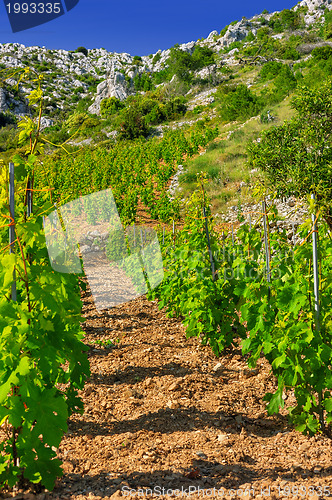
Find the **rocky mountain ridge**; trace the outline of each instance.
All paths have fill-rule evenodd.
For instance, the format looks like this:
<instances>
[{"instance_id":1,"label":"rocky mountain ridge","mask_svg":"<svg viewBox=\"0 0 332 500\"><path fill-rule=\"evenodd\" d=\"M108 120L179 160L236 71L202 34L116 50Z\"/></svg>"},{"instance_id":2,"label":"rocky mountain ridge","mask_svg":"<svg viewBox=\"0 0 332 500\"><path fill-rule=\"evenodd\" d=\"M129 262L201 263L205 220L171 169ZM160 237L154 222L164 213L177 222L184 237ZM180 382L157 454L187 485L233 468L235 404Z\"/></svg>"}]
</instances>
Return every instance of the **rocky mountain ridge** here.
<instances>
[{"instance_id":1,"label":"rocky mountain ridge","mask_svg":"<svg viewBox=\"0 0 332 500\"><path fill-rule=\"evenodd\" d=\"M124 53L109 52L103 48L89 50L87 55L82 53L63 50L50 50L45 47L27 47L18 43L5 43L0 45L0 68L10 68L17 69L22 67L31 66L44 74L45 78L44 90L47 90L49 104L46 108L46 112L51 112L56 108L63 109L69 93L74 93L73 103L88 97L94 99L89 108L89 112L98 114L100 110L100 103L105 98L113 96L123 101L128 95L136 93L132 84L134 76L146 73L154 74L167 67L167 60L170 55L170 49L158 50L155 54L139 57ZM250 32L255 36L257 32L276 12L256 15L249 19L243 18L239 21L232 23L220 33L213 31L204 39L181 44L178 48L191 54L197 46L208 47L214 51L217 56L216 64L199 71L196 76L203 78L208 74L217 72L222 66L239 64L235 56L237 49L225 51L232 43L244 40ZM332 9L332 0L302 0L293 9L306 7L305 22L308 27L322 18L325 9ZM26 114L27 108L23 98L19 103L8 86L1 89L0 100L0 112L10 111L16 115ZM22 94L26 95L29 89L21 88Z\"/></svg>"}]
</instances>

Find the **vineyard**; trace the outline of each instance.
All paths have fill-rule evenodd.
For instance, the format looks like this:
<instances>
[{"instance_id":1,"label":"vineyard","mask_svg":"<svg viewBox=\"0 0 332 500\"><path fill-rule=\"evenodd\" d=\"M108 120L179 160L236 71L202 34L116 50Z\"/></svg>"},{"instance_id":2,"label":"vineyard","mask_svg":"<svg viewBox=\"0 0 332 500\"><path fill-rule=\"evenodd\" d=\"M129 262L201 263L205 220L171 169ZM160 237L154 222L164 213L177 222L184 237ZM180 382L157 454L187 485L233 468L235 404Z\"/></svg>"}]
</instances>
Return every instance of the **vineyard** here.
<instances>
[{"instance_id":1,"label":"vineyard","mask_svg":"<svg viewBox=\"0 0 332 500\"><path fill-rule=\"evenodd\" d=\"M84 151L74 156L70 156L63 154L56 160L52 159L44 162L36 169L35 178L35 188L40 189L50 186L54 188L52 192L52 198L59 203L73 200L79 197L111 187L117 206L119 214L124 225L128 225L135 221L139 200L148 210L151 218L165 222L172 218L179 218L179 206L175 203L171 203L167 191L168 184L178 165L197 153L213 139L218 135L218 127L212 128L202 122L196 125L196 129L186 134L183 130L168 131L162 140L154 139L148 142L139 140L116 144L108 151L102 148ZM92 207L92 211L96 212L96 207Z\"/></svg>"},{"instance_id":2,"label":"vineyard","mask_svg":"<svg viewBox=\"0 0 332 500\"><path fill-rule=\"evenodd\" d=\"M150 298L158 298L160 307L165 307L169 314L183 317L188 337L198 336L204 344L209 343L217 357L222 355L223 350L234 342L234 338L241 338L242 354L247 357L249 368L255 368L258 359L262 356L266 357L278 382L277 392L265 394L264 400L268 401L267 409L269 414L278 413L284 406L283 396L291 390L294 394L298 405L289 409L290 419L298 431L311 434L326 430L331 437L332 407L332 380L331 376L332 356L331 336L332 318L332 237L327 224L319 220L320 319L315 310L315 302L312 243L310 237L314 228L310 220L303 224L298 235L302 243L294 249L289 243L285 230L269 234L268 247L265 249L263 223L250 228L249 224L241 224L235 238L230 229L221 235L216 232L211 215L204 217L204 196L197 191L188 202L184 228L178 235L168 234L163 249L163 255L166 274L161 285L150 294ZM271 226L275 225L278 215L273 204L268 212ZM269 256L269 270L266 266L265 253L267 249Z\"/></svg>"},{"instance_id":3,"label":"vineyard","mask_svg":"<svg viewBox=\"0 0 332 500\"><path fill-rule=\"evenodd\" d=\"M207 122L200 121L189 131L168 131L162 139L121 141L108 148L91 148L71 154L58 153L40 158L39 141L42 94L40 87L30 94L30 102L39 106L40 112L38 125L29 119L21 121L20 141L27 149L24 155L15 155L8 174L7 165L1 165L0 202L1 225L0 230L0 345L0 424L0 484L2 488L34 488L35 492L54 489L63 472L59 451L63 439L67 439L76 423L87 418L90 408L84 408L83 393L86 383L121 384L124 369L131 374L132 384L143 382L130 364L117 368L119 375L114 378L107 372L99 372L93 379L89 361L92 352L100 351L110 357L121 348L120 342L126 330L116 338L102 338L95 344L85 336L82 298L87 296L88 283L85 276L65 270L59 272L52 267L44 229L45 217L60 211L64 204L93 193L112 191L121 221L104 239L105 256L126 274L138 296L145 292L156 317L165 322L164 313L176 321L167 323L185 330L189 345L204 352L215 365L213 370L217 375L220 361L235 350L242 364L249 364L245 372L253 376L258 365L266 366L276 383L264 384L270 390L261 396L269 418L285 410L285 399L293 403L286 408L290 425L305 437L332 438L332 242L329 206L320 212L330 192L319 184L320 203L310 202L311 217L299 228L296 245L290 243L284 230L275 230L279 216L272 202L268 207L264 199L260 220L247 224L240 212L237 232L224 228L223 232L217 231L206 192L206 177L199 173L197 188L187 200L170 199L167 189L178 165L200 152L219 134L218 127L209 127ZM88 428L102 440L121 425L111 411L115 403L102 398L106 421L98 421L98 429L84 423L78 434ZM140 252L154 241L154 230L144 229L136 232L138 206L143 206L158 225L159 249L156 245L146 261ZM111 200L108 205L85 201L83 206L89 225L98 227L97 221L109 224ZM211 427L219 417L198 417L196 409L189 402L195 398L195 386L188 390L188 409L184 426L191 428L199 418ZM188 480L200 479L205 469L186 464L187 471L182 475ZM244 419L229 409L237 422L231 429L246 437ZM158 274L160 259L161 250L164 279L151 282L151 275ZM175 367L160 366L156 378L166 372L169 380ZM165 404L171 410L183 409L178 399ZM233 460L252 464L250 456L242 453ZM122 313L105 311L103 316L111 321ZM252 148L258 157L266 137ZM143 388L153 386L147 369ZM129 313L121 319L120 330L131 317ZM219 386L227 380L216 376L213 383ZM131 387L128 398L141 399ZM162 410L164 426L172 418ZM179 383L173 380L169 392L177 390ZM208 456L200 451L195 454L206 461ZM175 230L175 220L181 222L181 229ZM143 305L145 298L139 297L136 303ZM144 455L158 460L158 452L153 455ZM83 466L79 474L87 473Z\"/></svg>"}]
</instances>

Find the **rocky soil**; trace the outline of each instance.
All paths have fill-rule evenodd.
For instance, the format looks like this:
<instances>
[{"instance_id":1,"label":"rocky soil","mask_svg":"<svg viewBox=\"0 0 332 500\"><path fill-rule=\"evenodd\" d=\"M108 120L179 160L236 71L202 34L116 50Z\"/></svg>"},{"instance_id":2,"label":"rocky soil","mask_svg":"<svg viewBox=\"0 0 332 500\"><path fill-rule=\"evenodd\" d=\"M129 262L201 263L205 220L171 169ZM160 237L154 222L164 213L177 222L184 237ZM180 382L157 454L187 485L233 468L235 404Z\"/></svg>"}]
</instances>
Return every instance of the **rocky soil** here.
<instances>
[{"instance_id":1,"label":"rocky soil","mask_svg":"<svg viewBox=\"0 0 332 500\"><path fill-rule=\"evenodd\" d=\"M208 346L201 346L198 338L186 339L185 330L180 319L166 317L165 313L159 310L156 302L149 302L143 297L100 313L96 312L89 287L86 292L82 292L85 342L90 348L88 355L91 367L91 376L81 392L85 406L84 414L71 417L69 427L57 453L63 462L64 476L58 480L54 491L35 494L21 490L2 494L0 498L33 499L73 499L160 498L190 497L195 498L293 498L329 499L332 494L332 481L331 440L325 436L305 437L288 426L285 409L280 415L268 416L262 399L265 393L276 390L276 382L265 359L258 359L257 369L249 370L236 342L217 359ZM291 393L285 396L285 408L295 402Z\"/></svg>"}]
</instances>

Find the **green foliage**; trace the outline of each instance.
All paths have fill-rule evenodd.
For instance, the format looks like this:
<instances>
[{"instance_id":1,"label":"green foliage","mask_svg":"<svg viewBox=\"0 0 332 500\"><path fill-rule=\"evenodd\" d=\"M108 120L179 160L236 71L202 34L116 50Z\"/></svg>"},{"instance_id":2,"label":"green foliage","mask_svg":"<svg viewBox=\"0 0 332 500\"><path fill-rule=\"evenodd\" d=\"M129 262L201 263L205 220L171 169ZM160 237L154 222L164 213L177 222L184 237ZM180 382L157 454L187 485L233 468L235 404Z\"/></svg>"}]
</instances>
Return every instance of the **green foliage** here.
<instances>
[{"instance_id":1,"label":"green foliage","mask_svg":"<svg viewBox=\"0 0 332 500\"><path fill-rule=\"evenodd\" d=\"M138 91L147 91L152 90L154 86L153 83L151 75L147 73L142 73L136 75L133 80L135 90Z\"/></svg>"},{"instance_id":2,"label":"green foliage","mask_svg":"<svg viewBox=\"0 0 332 500\"><path fill-rule=\"evenodd\" d=\"M118 228L111 231L107 242L106 251L106 255L109 261L113 263L121 262L123 258L127 257L129 252L129 246L122 226Z\"/></svg>"},{"instance_id":3,"label":"green foliage","mask_svg":"<svg viewBox=\"0 0 332 500\"><path fill-rule=\"evenodd\" d=\"M237 120L244 120L258 113L262 107L262 103L257 95L255 94L243 84L236 85L238 86L220 85L216 94L217 99L221 104L219 109L219 113L222 120L226 122Z\"/></svg>"},{"instance_id":4,"label":"green foliage","mask_svg":"<svg viewBox=\"0 0 332 500\"><path fill-rule=\"evenodd\" d=\"M278 413L280 407L284 408L283 393L293 389L297 405L288 408L290 420L295 424L297 430L311 435L324 428L332 419L330 404L331 398L331 378L329 366L332 359L332 351L330 346L331 332L331 296L329 290L331 283L321 289L323 307L321 317L322 321L320 331L316 327L313 295L312 252L310 236L311 225L309 220L303 227L299 235L306 243L291 253L287 247L287 232L270 234L272 280L268 283L264 274L258 279L245 279L239 282L237 292L242 298L241 321L246 323L250 335L243 343L243 354L251 353L248 362L251 368L255 367L257 360L263 353L271 365L273 373L278 378L278 388L275 394L267 393L264 398L268 403L268 414ZM320 228L320 257L322 265L322 280L326 278L331 271L332 262L329 255L332 247L331 240L325 237L328 228L321 223ZM246 246L259 252L263 251L259 232L254 229L250 232L244 225L237 234L246 253ZM276 220L277 212L273 211L271 219ZM325 420L323 416L323 408L328 409Z\"/></svg>"},{"instance_id":5,"label":"green foliage","mask_svg":"<svg viewBox=\"0 0 332 500\"><path fill-rule=\"evenodd\" d=\"M176 75L179 80L189 83L191 82L192 78L191 72L201 69L206 66L214 63L214 52L208 47L197 45L192 54L182 50L175 46L171 49L170 56L168 60L169 70L172 75Z\"/></svg>"},{"instance_id":6,"label":"green foliage","mask_svg":"<svg viewBox=\"0 0 332 500\"><path fill-rule=\"evenodd\" d=\"M275 77L279 74L279 72L283 65L281 62L274 61L270 61L270 62L265 63L262 67L259 73L259 77L263 82L271 79Z\"/></svg>"},{"instance_id":7,"label":"green foliage","mask_svg":"<svg viewBox=\"0 0 332 500\"><path fill-rule=\"evenodd\" d=\"M330 10L326 9L324 16L325 20L323 27L323 33L322 33L325 40L328 40L332 38L332 13Z\"/></svg>"},{"instance_id":8,"label":"green foliage","mask_svg":"<svg viewBox=\"0 0 332 500\"><path fill-rule=\"evenodd\" d=\"M88 96L81 98L76 107L76 112L78 113L82 113L82 112L86 113L89 107L92 103L92 99Z\"/></svg>"},{"instance_id":9,"label":"green foliage","mask_svg":"<svg viewBox=\"0 0 332 500\"><path fill-rule=\"evenodd\" d=\"M297 60L301 57L300 56L296 49L292 47L284 47L279 53L281 58L282 58L286 60Z\"/></svg>"},{"instance_id":10,"label":"green foliage","mask_svg":"<svg viewBox=\"0 0 332 500\"><path fill-rule=\"evenodd\" d=\"M144 133L140 133L135 137L144 136L149 132L148 125L156 125L165 121L175 119L183 115L186 111L186 100L183 96L178 96L167 98L165 92L155 91L157 92L147 92L143 95L138 95L128 98L125 102L127 106L125 110L119 115L120 127L122 127L123 117L127 112L130 107L135 109L141 120L139 123L145 122ZM130 136L129 135L125 136L121 135L120 138L134 138L134 135Z\"/></svg>"},{"instance_id":11,"label":"green foliage","mask_svg":"<svg viewBox=\"0 0 332 500\"><path fill-rule=\"evenodd\" d=\"M70 129L74 129L74 130L83 125L83 123L87 120L89 115L86 113L74 113L73 115L69 116L64 125Z\"/></svg>"},{"instance_id":12,"label":"green foliage","mask_svg":"<svg viewBox=\"0 0 332 500\"><path fill-rule=\"evenodd\" d=\"M172 74L169 68L165 68L159 71L160 72L153 73L152 78L153 84L158 85L165 82L170 81L172 77Z\"/></svg>"},{"instance_id":13,"label":"green foliage","mask_svg":"<svg viewBox=\"0 0 332 500\"><path fill-rule=\"evenodd\" d=\"M12 114L7 112L6 113L0 112L0 129L8 125L12 125L17 123L17 119L16 119L15 115Z\"/></svg>"},{"instance_id":14,"label":"green foliage","mask_svg":"<svg viewBox=\"0 0 332 500\"><path fill-rule=\"evenodd\" d=\"M331 58L332 54L332 47L331 47L327 45L326 46L320 47L316 47L312 52L312 56L315 61L319 61L323 60L325 61Z\"/></svg>"},{"instance_id":15,"label":"green foliage","mask_svg":"<svg viewBox=\"0 0 332 500\"><path fill-rule=\"evenodd\" d=\"M292 101L292 106L296 111L296 116L282 125L271 129L265 132L260 143L252 143L249 147L249 166L261 168L265 172L279 194L283 196L293 194L300 197L315 191L319 205L330 227L332 227L332 188L331 184L332 144L331 126L332 116L332 80L330 79L318 89L310 89L305 86L301 86Z\"/></svg>"},{"instance_id":16,"label":"green foliage","mask_svg":"<svg viewBox=\"0 0 332 500\"><path fill-rule=\"evenodd\" d=\"M155 64L161 59L161 53L159 52L155 54L152 60L152 63Z\"/></svg>"},{"instance_id":17,"label":"green foliage","mask_svg":"<svg viewBox=\"0 0 332 500\"><path fill-rule=\"evenodd\" d=\"M229 27L229 25L227 25L221 30L220 35L222 38L226 33Z\"/></svg>"},{"instance_id":18,"label":"green foliage","mask_svg":"<svg viewBox=\"0 0 332 500\"><path fill-rule=\"evenodd\" d=\"M17 148L18 145L17 134L16 128L12 125L8 126L7 124L7 126L0 129L0 151L2 152Z\"/></svg>"},{"instance_id":19,"label":"green foliage","mask_svg":"<svg viewBox=\"0 0 332 500\"><path fill-rule=\"evenodd\" d=\"M67 430L67 419L73 412L82 411L82 405L76 391L83 388L85 379L89 372L87 359L83 352L87 349L81 341L84 334L80 327L82 303L79 296L78 277L56 273L50 266L43 231L42 214L53 206L48 202L41 207L25 222L24 202L16 204L16 227L18 242L16 255L9 255L7 250L1 252L0 281L1 285L0 302L1 315L0 328L1 355L0 360L0 397L1 401L0 420L7 423L8 436L0 445L0 450L5 453L0 457L0 484L13 485L23 477L34 483L40 482L49 489L53 488L55 479L63 474L60 463L51 447L58 447L62 437ZM16 169L22 180L16 184L18 189L24 189L26 182L24 161L16 157ZM18 302L9 301L14 269L16 269ZM5 214L7 209L6 182L2 182L0 199L1 213ZM7 238L0 237L1 248L7 246ZM33 159L29 159L29 168L33 167ZM1 174L4 181L6 177L3 169ZM62 367L67 363L67 369Z\"/></svg>"},{"instance_id":20,"label":"green foliage","mask_svg":"<svg viewBox=\"0 0 332 500\"><path fill-rule=\"evenodd\" d=\"M81 46L79 47L74 51L77 53L81 53L85 55L86 56L88 56L88 50L84 47Z\"/></svg>"},{"instance_id":21,"label":"green foliage","mask_svg":"<svg viewBox=\"0 0 332 500\"><path fill-rule=\"evenodd\" d=\"M203 215L203 207L209 201L204 199L204 193L196 191L187 202L185 209L185 218L183 230L173 236L171 232L166 234L165 244L162 248L164 265L166 270L163 281L158 288L149 293L148 297L152 299L159 298L159 308L166 307L169 316L183 316L187 337L197 336L201 338L203 344L210 344L215 354L219 355L223 348L233 342L235 331L240 335L245 336L245 330L240 324L235 313L238 300L234 293L235 280L226 281L220 280L213 281L211 264L207 246L206 223L209 228L209 235L212 251L215 255L217 248L217 236L212 227L212 219L209 207L206 206L206 221ZM216 268L220 272L218 262Z\"/></svg>"},{"instance_id":22,"label":"green foliage","mask_svg":"<svg viewBox=\"0 0 332 500\"><path fill-rule=\"evenodd\" d=\"M265 26L258 29L256 35L258 41L266 41L270 31L268 26Z\"/></svg>"},{"instance_id":23,"label":"green foliage","mask_svg":"<svg viewBox=\"0 0 332 500\"><path fill-rule=\"evenodd\" d=\"M192 56L187 52L177 48L173 47L170 52L170 56L167 61L171 74L176 75L179 80L184 81L188 83L191 81L191 76L190 72L192 65Z\"/></svg>"},{"instance_id":24,"label":"green foliage","mask_svg":"<svg viewBox=\"0 0 332 500\"><path fill-rule=\"evenodd\" d=\"M125 107L125 104L117 98L113 96L109 98L107 98L102 100L100 106L100 111L102 118L106 118L116 113Z\"/></svg>"},{"instance_id":25,"label":"green foliage","mask_svg":"<svg viewBox=\"0 0 332 500\"><path fill-rule=\"evenodd\" d=\"M122 139L127 139L131 140L140 137L146 137L149 132L149 128L146 120L136 103L137 102L132 102L128 107L124 108L120 114L120 123L118 128L119 138Z\"/></svg>"},{"instance_id":26,"label":"green foliage","mask_svg":"<svg viewBox=\"0 0 332 500\"><path fill-rule=\"evenodd\" d=\"M249 367L254 368L259 357L264 356L271 365L272 371L278 382L277 392L264 395L269 414L278 413L284 406L284 395L293 390L296 401L295 405L288 407L290 420L300 432L311 435L331 428L332 416L332 388L330 368L332 361L331 337L332 331L332 282L328 279L332 270L332 239L327 237L327 226L319 221L319 257L321 264L321 309L319 330L315 316L312 263L311 224L310 220L302 226L299 235L304 243L293 251L289 246L286 231L269 234L269 250L271 257L271 281L267 279L265 265L265 249L259 229L244 224L237 230L235 246L230 231L220 240L215 232L209 210L207 216L212 258L215 265L217 279L213 282L210 256L207 247L206 231L202 214L203 197L197 192L188 200L184 228L173 236L171 232L166 233L165 243L162 249L165 266L164 280L157 289L148 294L149 299L159 298L159 308L166 307L169 315L183 316L187 336L199 336L204 344L209 343L217 356L221 351L238 337L242 338L242 353L247 356ZM277 210L272 205L269 209L269 220L275 223L278 218Z\"/></svg>"},{"instance_id":27,"label":"green foliage","mask_svg":"<svg viewBox=\"0 0 332 500\"><path fill-rule=\"evenodd\" d=\"M51 268L43 230L43 216L54 210L54 205L48 200L49 194L40 193L41 204L34 207L33 213L27 218L27 191L28 179L33 184L38 152L42 152L37 125L26 117L19 122L19 143L23 146L28 144L24 160L19 154L12 158L15 165L15 253L8 253L8 170L3 165L0 170L0 211L2 219L0 234L0 421L3 429L0 446L0 487L11 486L25 482L39 483L52 491L56 478L62 475L61 462L56 456L54 448L58 448L63 436L67 431L67 419L75 412L83 412L82 402L78 395L90 373L87 357L84 351L89 350L82 342L84 335L80 325L82 321L79 280L77 276L58 273ZM38 77L36 90L31 92L29 97L30 105L37 105L42 110L42 94ZM16 281L17 299L13 300L13 285ZM64 255L58 255L56 259L62 259Z\"/></svg>"},{"instance_id":28,"label":"green foliage","mask_svg":"<svg viewBox=\"0 0 332 500\"><path fill-rule=\"evenodd\" d=\"M169 131L165 133L163 139L139 140L128 142L117 141L108 152L103 147L81 151L72 156L60 153L44 159L44 165L36 167L35 184L37 189L53 187L53 199L60 203L68 195L70 201L90 193L112 187L113 193L122 222L126 224L134 221L139 197L155 217L165 220L172 215L177 216L178 210L175 203L171 204L165 193L170 177L174 172L175 166L183 162L183 156L185 152L189 157L199 152L200 146L205 147L218 133L218 129L209 127L206 122L202 122L202 130L196 129L189 135L180 130ZM39 198L38 191L34 195ZM153 178L155 185L151 184Z\"/></svg>"},{"instance_id":29,"label":"green foliage","mask_svg":"<svg viewBox=\"0 0 332 500\"><path fill-rule=\"evenodd\" d=\"M285 9L280 12L278 12L271 17L269 21L269 25L275 33L280 33L286 30L294 30L303 27L303 9L298 9L297 11Z\"/></svg>"},{"instance_id":30,"label":"green foliage","mask_svg":"<svg viewBox=\"0 0 332 500\"><path fill-rule=\"evenodd\" d=\"M267 93L263 93L262 97L267 104L273 104L281 101L295 89L297 85L297 80L295 76L290 68L287 64L282 64L279 71L277 75L273 81L273 86Z\"/></svg>"},{"instance_id":31,"label":"green foliage","mask_svg":"<svg viewBox=\"0 0 332 500\"><path fill-rule=\"evenodd\" d=\"M252 32L251 30L246 37L244 41L247 42L251 42L255 40L255 37L253 33Z\"/></svg>"},{"instance_id":32,"label":"green foliage","mask_svg":"<svg viewBox=\"0 0 332 500\"><path fill-rule=\"evenodd\" d=\"M201 46L197 45L194 50L192 56L192 68L193 70L197 70L201 69L206 66L208 66L214 63L214 52L209 48L205 46Z\"/></svg>"},{"instance_id":33,"label":"green foliage","mask_svg":"<svg viewBox=\"0 0 332 500\"><path fill-rule=\"evenodd\" d=\"M84 74L82 75L76 75L76 79L80 81L89 85L88 90L90 92L91 92L95 93L96 91L97 86L100 82L98 78L97 78L91 74Z\"/></svg>"},{"instance_id":34,"label":"green foliage","mask_svg":"<svg viewBox=\"0 0 332 500\"><path fill-rule=\"evenodd\" d=\"M309 69L302 73L303 75L305 84L312 88L316 87L320 87L321 83L327 78L331 76L332 66L331 47L327 46L317 47L311 52L313 57L306 62L305 67Z\"/></svg>"}]
</instances>

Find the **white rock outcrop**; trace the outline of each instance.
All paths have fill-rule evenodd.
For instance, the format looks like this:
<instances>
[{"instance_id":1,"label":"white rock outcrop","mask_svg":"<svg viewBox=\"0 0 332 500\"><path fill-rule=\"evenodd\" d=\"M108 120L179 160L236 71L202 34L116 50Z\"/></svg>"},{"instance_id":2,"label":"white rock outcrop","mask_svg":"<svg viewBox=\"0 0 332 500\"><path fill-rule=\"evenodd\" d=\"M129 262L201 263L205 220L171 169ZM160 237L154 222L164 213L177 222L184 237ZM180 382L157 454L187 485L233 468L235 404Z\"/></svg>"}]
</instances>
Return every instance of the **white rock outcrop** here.
<instances>
[{"instance_id":1,"label":"white rock outcrop","mask_svg":"<svg viewBox=\"0 0 332 500\"><path fill-rule=\"evenodd\" d=\"M12 97L5 89L0 87L0 112L4 113L5 112L10 112L18 116L21 116L27 113L28 109L27 102L23 102Z\"/></svg>"},{"instance_id":2,"label":"white rock outcrop","mask_svg":"<svg viewBox=\"0 0 332 500\"><path fill-rule=\"evenodd\" d=\"M124 74L114 70L114 67L113 67L107 79L99 84L97 88L97 93L95 99L93 103L88 109L89 112L95 114L100 114L100 105L103 99L111 97L115 97L121 101L127 98L130 93Z\"/></svg>"},{"instance_id":3,"label":"white rock outcrop","mask_svg":"<svg viewBox=\"0 0 332 500\"><path fill-rule=\"evenodd\" d=\"M42 90L47 90L47 95L56 98L56 102L50 110L57 108L63 109L65 102L75 88L75 95L79 100L91 94L91 86L99 82L94 100L88 111L99 114L102 99L113 96L123 100L129 95L134 92L124 75L132 79L138 74L158 72L167 67L171 49L159 50L154 54L143 56L138 60L127 53L110 52L103 48L89 49L87 57L83 54L65 50L50 50L44 47L35 46L29 47L19 43L0 43L0 64L7 68L16 68L28 66L35 67L45 75L50 77L50 81L46 80ZM210 48L216 53L221 55L220 62L228 65L239 64L234 52L226 54L224 49L234 42L243 41L251 31L254 35L276 12L254 15L249 19L245 18L228 26L226 33L222 36L215 30L209 33L205 39L180 44L178 48L191 54L197 46L205 46ZM308 26L323 19L325 8L332 10L332 0L302 0L292 9L296 10L300 7L307 7L305 21ZM12 96L7 96L3 90L0 96L0 110L6 111L9 109L17 114L26 113L26 105ZM203 78L210 77L210 68L204 68L199 76ZM22 95L27 96L29 89L22 88ZM274 37L284 36L281 34Z\"/></svg>"},{"instance_id":4,"label":"white rock outcrop","mask_svg":"<svg viewBox=\"0 0 332 500\"><path fill-rule=\"evenodd\" d=\"M318 21L324 15L324 11L326 8L330 10L332 9L332 0L302 0L294 7L294 11L301 7L307 7L308 10L304 18L305 24L308 26Z\"/></svg>"}]
</instances>

